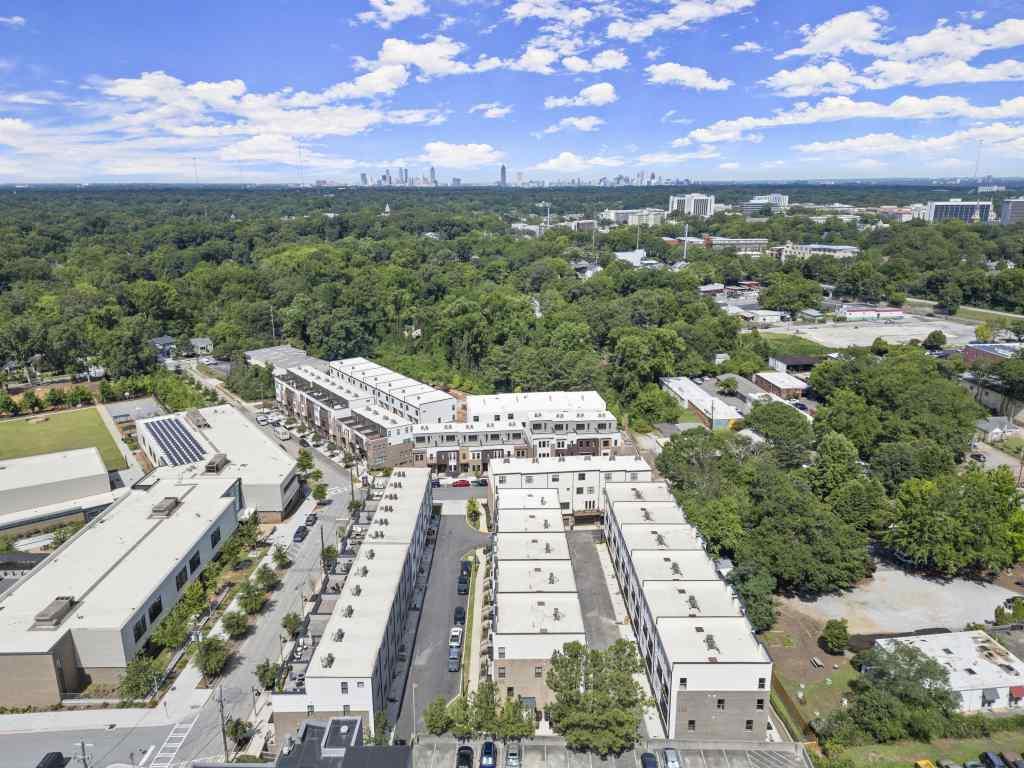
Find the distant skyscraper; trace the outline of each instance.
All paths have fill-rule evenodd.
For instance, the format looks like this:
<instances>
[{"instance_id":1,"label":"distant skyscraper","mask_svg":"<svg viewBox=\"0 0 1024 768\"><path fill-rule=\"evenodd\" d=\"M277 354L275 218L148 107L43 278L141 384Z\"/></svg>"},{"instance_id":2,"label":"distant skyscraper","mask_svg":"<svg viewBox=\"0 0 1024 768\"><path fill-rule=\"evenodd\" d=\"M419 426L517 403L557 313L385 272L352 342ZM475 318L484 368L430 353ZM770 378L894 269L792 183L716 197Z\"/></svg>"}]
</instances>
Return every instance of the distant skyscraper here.
<instances>
[{"instance_id":1,"label":"distant skyscraper","mask_svg":"<svg viewBox=\"0 0 1024 768\"><path fill-rule=\"evenodd\" d=\"M500 186L507 186L507 170L504 164L500 168Z\"/></svg>"},{"instance_id":2,"label":"distant skyscraper","mask_svg":"<svg viewBox=\"0 0 1024 768\"><path fill-rule=\"evenodd\" d=\"M435 168L431 165L429 172L430 185L436 185L436 175Z\"/></svg>"},{"instance_id":3,"label":"distant skyscraper","mask_svg":"<svg viewBox=\"0 0 1024 768\"><path fill-rule=\"evenodd\" d=\"M451 181L451 185L454 186L460 186L461 184L461 178L459 177L452 177Z\"/></svg>"},{"instance_id":4,"label":"distant skyscraper","mask_svg":"<svg viewBox=\"0 0 1024 768\"><path fill-rule=\"evenodd\" d=\"M368 186L368 178L366 173L365 172L360 174L360 181L362 186Z\"/></svg>"}]
</instances>

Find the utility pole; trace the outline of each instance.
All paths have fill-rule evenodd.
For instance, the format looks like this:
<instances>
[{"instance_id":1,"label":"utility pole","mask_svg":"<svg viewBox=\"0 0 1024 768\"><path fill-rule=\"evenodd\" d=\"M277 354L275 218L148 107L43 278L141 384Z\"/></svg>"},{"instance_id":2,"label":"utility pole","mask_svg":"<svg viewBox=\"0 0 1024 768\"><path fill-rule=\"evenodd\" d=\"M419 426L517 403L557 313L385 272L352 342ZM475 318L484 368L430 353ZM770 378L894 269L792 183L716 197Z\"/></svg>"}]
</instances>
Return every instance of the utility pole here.
<instances>
[{"instance_id":1,"label":"utility pole","mask_svg":"<svg viewBox=\"0 0 1024 768\"><path fill-rule=\"evenodd\" d=\"M226 731L223 696L223 688L222 684L219 688L219 696L218 700L219 704L220 721L220 725L224 755L224 761L227 762L229 761Z\"/></svg>"},{"instance_id":2,"label":"utility pole","mask_svg":"<svg viewBox=\"0 0 1024 768\"><path fill-rule=\"evenodd\" d=\"M276 329L274 315L273 307L271 304L270 309L270 317L272 329L272 338L276 341Z\"/></svg>"},{"instance_id":3,"label":"utility pole","mask_svg":"<svg viewBox=\"0 0 1024 768\"><path fill-rule=\"evenodd\" d=\"M683 261L685 262L687 257L688 237L688 222L684 226L684 240Z\"/></svg>"},{"instance_id":4,"label":"utility pole","mask_svg":"<svg viewBox=\"0 0 1024 768\"><path fill-rule=\"evenodd\" d=\"M89 761L91 757L86 750L87 746L91 748L91 744L87 745L83 740L79 741L80 754L74 757L75 760L81 763L82 768L89 768Z\"/></svg>"}]
</instances>

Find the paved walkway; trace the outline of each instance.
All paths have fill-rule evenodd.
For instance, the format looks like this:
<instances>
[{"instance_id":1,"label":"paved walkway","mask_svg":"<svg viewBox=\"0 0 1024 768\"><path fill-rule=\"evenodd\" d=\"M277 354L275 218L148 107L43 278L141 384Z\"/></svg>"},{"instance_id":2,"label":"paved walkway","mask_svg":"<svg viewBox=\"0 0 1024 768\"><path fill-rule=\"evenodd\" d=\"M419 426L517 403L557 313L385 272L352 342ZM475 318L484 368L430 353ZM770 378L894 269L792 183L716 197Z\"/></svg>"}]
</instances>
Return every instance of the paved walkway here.
<instances>
[{"instance_id":1,"label":"paved walkway","mask_svg":"<svg viewBox=\"0 0 1024 768\"><path fill-rule=\"evenodd\" d=\"M129 487L145 474L144 470L131 450L124 441L115 423L104 405L97 405L96 409L112 438L128 464L128 470L118 470L118 474L124 487Z\"/></svg>"},{"instance_id":2,"label":"paved walkway","mask_svg":"<svg viewBox=\"0 0 1024 768\"><path fill-rule=\"evenodd\" d=\"M477 569L473 587L474 591L473 595L474 605L472 624L470 628L470 637L464 640L469 643L467 692L475 692L479 686L481 673L481 655L482 627L486 612L484 602L484 587L485 559L483 549L479 548L473 553L476 559Z\"/></svg>"}]
</instances>

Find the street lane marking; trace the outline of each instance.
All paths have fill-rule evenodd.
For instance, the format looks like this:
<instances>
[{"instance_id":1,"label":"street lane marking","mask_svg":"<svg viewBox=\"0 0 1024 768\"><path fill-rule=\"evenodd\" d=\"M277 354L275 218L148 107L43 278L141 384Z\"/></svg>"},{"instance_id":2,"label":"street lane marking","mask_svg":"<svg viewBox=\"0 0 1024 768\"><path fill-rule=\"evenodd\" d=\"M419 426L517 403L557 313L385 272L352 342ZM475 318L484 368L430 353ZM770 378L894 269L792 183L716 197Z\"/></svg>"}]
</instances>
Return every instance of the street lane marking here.
<instances>
[{"instance_id":1,"label":"street lane marking","mask_svg":"<svg viewBox=\"0 0 1024 768\"><path fill-rule=\"evenodd\" d=\"M189 722L175 724L164 742L160 747L149 768L170 768L178 752L198 720L198 715Z\"/></svg>"}]
</instances>

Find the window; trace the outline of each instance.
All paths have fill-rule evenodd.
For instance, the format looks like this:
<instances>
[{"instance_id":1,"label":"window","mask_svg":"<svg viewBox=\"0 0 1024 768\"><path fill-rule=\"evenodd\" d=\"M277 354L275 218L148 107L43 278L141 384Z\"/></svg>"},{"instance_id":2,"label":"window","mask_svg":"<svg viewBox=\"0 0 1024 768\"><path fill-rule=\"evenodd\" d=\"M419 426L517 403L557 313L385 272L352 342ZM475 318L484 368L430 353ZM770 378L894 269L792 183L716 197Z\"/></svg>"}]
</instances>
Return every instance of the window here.
<instances>
[{"instance_id":1,"label":"window","mask_svg":"<svg viewBox=\"0 0 1024 768\"><path fill-rule=\"evenodd\" d=\"M726 702L724 698L719 698L716 702L716 709L721 711L725 711L726 707Z\"/></svg>"},{"instance_id":2,"label":"window","mask_svg":"<svg viewBox=\"0 0 1024 768\"><path fill-rule=\"evenodd\" d=\"M505 484L506 482L506 476L502 475L498 477L499 483L500 484Z\"/></svg>"},{"instance_id":3,"label":"window","mask_svg":"<svg viewBox=\"0 0 1024 768\"><path fill-rule=\"evenodd\" d=\"M182 570L177 573L175 581L177 590L180 591L186 583L188 579L188 573L186 569L182 567Z\"/></svg>"},{"instance_id":4,"label":"window","mask_svg":"<svg viewBox=\"0 0 1024 768\"><path fill-rule=\"evenodd\" d=\"M582 495L584 490L582 486L578 486L576 489L576 494L578 495Z\"/></svg>"},{"instance_id":5,"label":"window","mask_svg":"<svg viewBox=\"0 0 1024 768\"><path fill-rule=\"evenodd\" d=\"M570 508L570 503L568 502L560 502L560 509L563 510L569 510Z\"/></svg>"},{"instance_id":6,"label":"window","mask_svg":"<svg viewBox=\"0 0 1024 768\"><path fill-rule=\"evenodd\" d=\"M552 474L551 477L551 482L558 482L559 480L559 475L557 474Z\"/></svg>"},{"instance_id":7,"label":"window","mask_svg":"<svg viewBox=\"0 0 1024 768\"><path fill-rule=\"evenodd\" d=\"M211 533L210 540L211 549L215 549L221 540L221 531L219 527Z\"/></svg>"},{"instance_id":8,"label":"window","mask_svg":"<svg viewBox=\"0 0 1024 768\"><path fill-rule=\"evenodd\" d=\"M343 706L343 715L347 715L346 716L350 714L351 709L350 705L346 704L344 705Z\"/></svg>"},{"instance_id":9,"label":"window","mask_svg":"<svg viewBox=\"0 0 1024 768\"><path fill-rule=\"evenodd\" d=\"M745 721L745 730L748 731L752 731L753 729L753 720L749 719Z\"/></svg>"},{"instance_id":10,"label":"window","mask_svg":"<svg viewBox=\"0 0 1024 768\"><path fill-rule=\"evenodd\" d=\"M190 559L189 564L189 569L191 574L195 575L200 565L201 561L200 554L198 550L197 550Z\"/></svg>"},{"instance_id":11,"label":"window","mask_svg":"<svg viewBox=\"0 0 1024 768\"><path fill-rule=\"evenodd\" d=\"M543 667L537 666L534 671L535 678L540 680L543 676Z\"/></svg>"},{"instance_id":12,"label":"window","mask_svg":"<svg viewBox=\"0 0 1024 768\"><path fill-rule=\"evenodd\" d=\"M501 659L505 659L506 657L506 648L504 647L499 647L498 650L498 658Z\"/></svg>"},{"instance_id":13,"label":"window","mask_svg":"<svg viewBox=\"0 0 1024 768\"><path fill-rule=\"evenodd\" d=\"M763 677L758 679L758 689L764 690L766 686L766 678L763 678Z\"/></svg>"},{"instance_id":14,"label":"window","mask_svg":"<svg viewBox=\"0 0 1024 768\"><path fill-rule=\"evenodd\" d=\"M588 488L587 486L587 493L589 494L593 494L595 490L593 486L589 486Z\"/></svg>"},{"instance_id":15,"label":"window","mask_svg":"<svg viewBox=\"0 0 1024 768\"><path fill-rule=\"evenodd\" d=\"M696 732L696 720L688 720L687 725L687 730L690 732Z\"/></svg>"},{"instance_id":16,"label":"window","mask_svg":"<svg viewBox=\"0 0 1024 768\"><path fill-rule=\"evenodd\" d=\"M756 700L756 710L761 711L763 711L765 707L763 698L760 698Z\"/></svg>"},{"instance_id":17,"label":"window","mask_svg":"<svg viewBox=\"0 0 1024 768\"><path fill-rule=\"evenodd\" d=\"M553 427L554 431L563 431L565 426L564 424L560 423L555 423Z\"/></svg>"},{"instance_id":18,"label":"window","mask_svg":"<svg viewBox=\"0 0 1024 768\"><path fill-rule=\"evenodd\" d=\"M630 472L630 480L635 482L638 478L638 473L634 472Z\"/></svg>"},{"instance_id":19,"label":"window","mask_svg":"<svg viewBox=\"0 0 1024 768\"><path fill-rule=\"evenodd\" d=\"M133 628L133 632L134 640L138 643L145 633L147 626L145 617L143 616L136 622Z\"/></svg>"},{"instance_id":20,"label":"window","mask_svg":"<svg viewBox=\"0 0 1024 768\"><path fill-rule=\"evenodd\" d=\"M361 689L365 687L365 682L363 681L357 681L357 688Z\"/></svg>"},{"instance_id":21,"label":"window","mask_svg":"<svg viewBox=\"0 0 1024 768\"><path fill-rule=\"evenodd\" d=\"M679 679L679 685L682 690L686 690L687 688L688 683L688 679L684 677Z\"/></svg>"},{"instance_id":22,"label":"window","mask_svg":"<svg viewBox=\"0 0 1024 768\"><path fill-rule=\"evenodd\" d=\"M497 670L498 672L498 678L501 679L505 679L506 677L506 668L503 666L499 666Z\"/></svg>"},{"instance_id":23,"label":"window","mask_svg":"<svg viewBox=\"0 0 1024 768\"><path fill-rule=\"evenodd\" d=\"M158 596L154 602L150 606L148 613L150 622L154 621L158 617L160 616L163 610L162 603L162 598Z\"/></svg>"},{"instance_id":24,"label":"window","mask_svg":"<svg viewBox=\"0 0 1024 768\"><path fill-rule=\"evenodd\" d=\"M514 421L514 414L510 413L507 415L507 419L510 421Z\"/></svg>"},{"instance_id":25,"label":"window","mask_svg":"<svg viewBox=\"0 0 1024 768\"><path fill-rule=\"evenodd\" d=\"M526 484L532 484L534 479L532 475L527 475L523 477Z\"/></svg>"},{"instance_id":26,"label":"window","mask_svg":"<svg viewBox=\"0 0 1024 768\"><path fill-rule=\"evenodd\" d=\"M582 472L578 473L578 480L581 481L585 481L586 477L586 473Z\"/></svg>"},{"instance_id":27,"label":"window","mask_svg":"<svg viewBox=\"0 0 1024 768\"><path fill-rule=\"evenodd\" d=\"M514 688L510 686L506 688L506 698L513 698L514 696Z\"/></svg>"},{"instance_id":28,"label":"window","mask_svg":"<svg viewBox=\"0 0 1024 768\"><path fill-rule=\"evenodd\" d=\"M479 415L474 415L473 417L473 421L475 422L479 422L480 418Z\"/></svg>"},{"instance_id":29,"label":"window","mask_svg":"<svg viewBox=\"0 0 1024 768\"><path fill-rule=\"evenodd\" d=\"M341 682L340 685L341 694L346 695L349 693L349 686L348 682Z\"/></svg>"}]
</instances>

